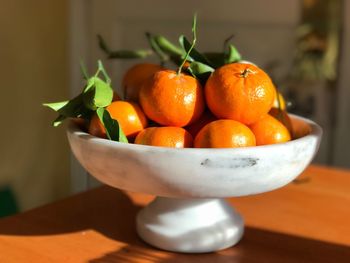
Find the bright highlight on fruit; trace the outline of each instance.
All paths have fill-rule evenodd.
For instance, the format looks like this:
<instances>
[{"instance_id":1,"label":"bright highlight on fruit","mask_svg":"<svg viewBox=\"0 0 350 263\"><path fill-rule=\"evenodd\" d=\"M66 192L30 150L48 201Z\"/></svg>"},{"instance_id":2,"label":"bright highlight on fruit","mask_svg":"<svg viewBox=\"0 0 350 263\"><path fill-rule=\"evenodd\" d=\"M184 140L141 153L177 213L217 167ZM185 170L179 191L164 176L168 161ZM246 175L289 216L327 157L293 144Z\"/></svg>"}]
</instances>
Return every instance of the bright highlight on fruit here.
<instances>
[{"instance_id":1,"label":"bright highlight on fruit","mask_svg":"<svg viewBox=\"0 0 350 263\"><path fill-rule=\"evenodd\" d=\"M190 133L184 129L179 127L150 127L140 132L137 136L135 140L135 144L140 144L144 145L157 146L177 148L187 148L192 147L193 143L193 139Z\"/></svg>"}]
</instances>

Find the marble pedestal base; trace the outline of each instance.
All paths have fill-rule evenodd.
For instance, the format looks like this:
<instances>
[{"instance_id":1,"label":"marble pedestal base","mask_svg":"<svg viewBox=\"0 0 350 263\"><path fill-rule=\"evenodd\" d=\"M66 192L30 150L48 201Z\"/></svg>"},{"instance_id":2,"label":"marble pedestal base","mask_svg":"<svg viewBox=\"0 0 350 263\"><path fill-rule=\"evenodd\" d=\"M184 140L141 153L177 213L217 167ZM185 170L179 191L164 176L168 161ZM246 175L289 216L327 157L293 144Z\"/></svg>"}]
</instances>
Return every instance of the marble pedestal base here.
<instances>
[{"instance_id":1,"label":"marble pedestal base","mask_svg":"<svg viewBox=\"0 0 350 263\"><path fill-rule=\"evenodd\" d=\"M187 253L198 253L211 252L227 248L236 244L242 237L244 228L242 218L224 199L177 199L173 198L157 197L153 202L139 212L137 219L137 230L140 237L146 242L158 248L171 251Z\"/></svg>"}]
</instances>

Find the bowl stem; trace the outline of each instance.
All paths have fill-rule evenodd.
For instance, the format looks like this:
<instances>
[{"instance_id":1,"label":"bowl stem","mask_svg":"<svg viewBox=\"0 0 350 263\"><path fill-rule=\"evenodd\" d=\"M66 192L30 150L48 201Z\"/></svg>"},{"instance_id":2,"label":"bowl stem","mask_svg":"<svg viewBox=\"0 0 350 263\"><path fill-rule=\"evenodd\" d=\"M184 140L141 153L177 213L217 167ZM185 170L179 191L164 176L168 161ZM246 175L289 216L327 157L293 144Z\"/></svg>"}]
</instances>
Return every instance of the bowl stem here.
<instances>
[{"instance_id":1,"label":"bowl stem","mask_svg":"<svg viewBox=\"0 0 350 263\"><path fill-rule=\"evenodd\" d=\"M179 199L162 197L158 197L152 202L140 211L137 217L137 231L140 237L146 242L158 248L175 252L192 253L201 253L217 251L235 245L241 238L243 234L244 226L242 218L224 199Z\"/></svg>"}]
</instances>

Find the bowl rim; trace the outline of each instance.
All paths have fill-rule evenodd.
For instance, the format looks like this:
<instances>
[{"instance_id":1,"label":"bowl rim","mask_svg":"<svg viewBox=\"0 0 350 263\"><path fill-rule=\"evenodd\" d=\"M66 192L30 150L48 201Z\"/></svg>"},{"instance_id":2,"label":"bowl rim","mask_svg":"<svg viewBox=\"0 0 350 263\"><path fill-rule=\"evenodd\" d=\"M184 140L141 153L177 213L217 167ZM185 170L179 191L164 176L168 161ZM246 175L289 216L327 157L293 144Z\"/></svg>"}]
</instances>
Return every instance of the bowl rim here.
<instances>
[{"instance_id":1,"label":"bowl rim","mask_svg":"<svg viewBox=\"0 0 350 263\"><path fill-rule=\"evenodd\" d=\"M72 120L70 120L67 129L67 134L72 134L79 138L83 140L88 140L92 142L97 144L115 147L122 148L146 150L162 151L181 152L194 152L198 153L209 150L213 152L228 152L228 151L233 153L238 151L242 152L254 149L263 149L267 150L271 148L276 148L282 145L287 145L294 144L297 142L301 142L306 141L312 138L321 138L323 131L321 127L315 122L309 119L293 114L287 114L292 118L303 122L307 124L310 128L310 132L306 135L302 137L294 139L290 141L282 143L266 145L244 147L234 148L176 148L157 146L143 145L131 143L123 143L102 138L97 137L90 134L80 129L76 123Z\"/></svg>"}]
</instances>

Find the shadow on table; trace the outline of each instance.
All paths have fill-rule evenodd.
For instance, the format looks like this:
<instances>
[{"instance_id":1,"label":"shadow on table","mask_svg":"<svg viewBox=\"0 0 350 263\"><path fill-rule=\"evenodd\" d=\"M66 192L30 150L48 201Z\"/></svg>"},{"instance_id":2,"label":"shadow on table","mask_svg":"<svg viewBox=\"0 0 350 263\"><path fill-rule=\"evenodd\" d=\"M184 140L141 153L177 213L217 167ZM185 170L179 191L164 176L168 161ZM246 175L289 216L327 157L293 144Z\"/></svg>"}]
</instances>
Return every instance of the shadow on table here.
<instances>
[{"instance_id":1,"label":"shadow on table","mask_svg":"<svg viewBox=\"0 0 350 263\"><path fill-rule=\"evenodd\" d=\"M51 235L77 232L81 231L92 230L103 234L109 238L119 240L123 242L132 242L131 237L136 236L135 223L135 218L137 213L142 207L135 205L131 199L124 193L118 190L105 186L48 205L11 217L4 218L0 220L0 235L17 235L28 236Z\"/></svg>"},{"instance_id":2,"label":"shadow on table","mask_svg":"<svg viewBox=\"0 0 350 263\"><path fill-rule=\"evenodd\" d=\"M135 217L141 207L137 205L124 193L108 187L104 187L53 204L12 217L0 220L0 235L21 235L26 236L62 234L89 230L93 230L111 239L127 244L120 249L107 253L100 257L91 259L89 263L116 262L155 262L159 263L186 262L237 262L261 263L268 262L296 262L300 263L307 262L338 262L349 262L350 254L350 247L333 244L259 229L247 227L244 237L239 244L231 248L219 252L198 255L194 254L187 254L165 253L146 244L138 238L135 228ZM190 237L194 233L186 233Z\"/></svg>"},{"instance_id":3,"label":"shadow on table","mask_svg":"<svg viewBox=\"0 0 350 263\"><path fill-rule=\"evenodd\" d=\"M288 235L267 231L250 227L246 227L246 232L243 239L234 247L221 251L215 253L197 254L162 253L146 244L140 245L128 245L118 250L108 253L101 257L89 260L89 263L122 262L145 262L168 263L181 263L190 262L211 263L234 263L238 262L243 263L271 263L275 262L282 263L308 263L312 262L323 263L337 262L338 263L345 263L349 262L350 256L350 247L328 243L310 239Z\"/></svg>"}]
</instances>

